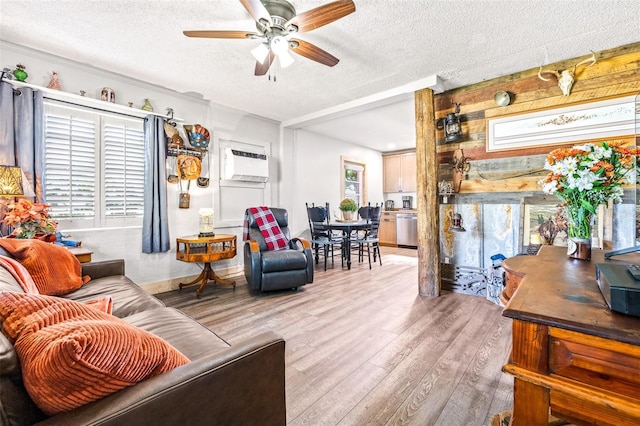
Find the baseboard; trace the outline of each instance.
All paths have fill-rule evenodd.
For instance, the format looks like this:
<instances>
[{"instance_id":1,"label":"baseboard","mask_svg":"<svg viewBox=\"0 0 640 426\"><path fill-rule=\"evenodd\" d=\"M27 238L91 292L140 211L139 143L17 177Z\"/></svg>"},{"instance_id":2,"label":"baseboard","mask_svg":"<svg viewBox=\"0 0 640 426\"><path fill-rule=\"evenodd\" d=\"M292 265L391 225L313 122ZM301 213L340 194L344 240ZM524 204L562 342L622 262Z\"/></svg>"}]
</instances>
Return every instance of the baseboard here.
<instances>
[{"instance_id":1,"label":"baseboard","mask_svg":"<svg viewBox=\"0 0 640 426\"><path fill-rule=\"evenodd\" d=\"M181 282L188 282L193 280L199 275L194 273L194 275L169 279L155 282L140 284L139 286L150 294L156 294L176 290ZM235 275L237 275L243 271L243 265L237 265L232 267L214 270L221 278L226 278Z\"/></svg>"}]
</instances>

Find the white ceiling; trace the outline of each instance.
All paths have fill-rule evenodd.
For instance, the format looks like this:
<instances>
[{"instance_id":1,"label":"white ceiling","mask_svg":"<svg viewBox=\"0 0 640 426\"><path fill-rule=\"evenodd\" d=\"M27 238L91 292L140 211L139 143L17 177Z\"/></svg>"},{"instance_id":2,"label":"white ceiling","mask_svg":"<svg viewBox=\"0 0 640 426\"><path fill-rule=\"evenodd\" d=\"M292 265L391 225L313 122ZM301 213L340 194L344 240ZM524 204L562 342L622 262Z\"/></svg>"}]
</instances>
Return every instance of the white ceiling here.
<instances>
[{"instance_id":1,"label":"white ceiling","mask_svg":"<svg viewBox=\"0 0 640 426\"><path fill-rule=\"evenodd\" d=\"M333 69L296 55L294 64L284 70L274 65L277 81L254 76L254 60L249 51L259 43L255 40L186 38L181 31L214 29L255 31L255 24L238 0L0 0L0 39L51 53L182 92L195 92L214 102L340 139L385 151L414 147L413 99L396 90L428 77L439 76L447 90L546 64L640 41L640 0L355 0L356 12L328 25L296 36L327 51L341 60ZM298 13L323 5L331 0L291 0ZM369 108L361 106L356 113L335 113L354 103L364 103L363 99L376 100Z\"/></svg>"}]
</instances>

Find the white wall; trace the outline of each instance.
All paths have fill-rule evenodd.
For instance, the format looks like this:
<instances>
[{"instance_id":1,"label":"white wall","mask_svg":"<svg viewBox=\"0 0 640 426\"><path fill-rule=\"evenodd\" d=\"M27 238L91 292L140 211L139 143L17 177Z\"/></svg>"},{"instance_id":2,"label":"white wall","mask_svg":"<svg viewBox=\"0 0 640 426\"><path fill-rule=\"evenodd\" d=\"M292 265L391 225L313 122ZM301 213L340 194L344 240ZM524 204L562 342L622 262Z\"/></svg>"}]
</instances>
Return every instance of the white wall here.
<instances>
[{"instance_id":1,"label":"white wall","mask_svg":"<svg viewBox=\"0 0 640 426\"><path fill-rule=\"evenodd\" d=\"M140 107L145 97L149 99L156 112L164 114L167 107L173 108L176 117L183 118L185 124L201 124L213 134L210 146L210 184L208 188L198 188L194 181L190 189L191 201L189 209L178 209L178 186L169 184L169 226L172 243L170 252L158 254L141 254L141 228L71 231L73 239L81 240L84 246L94 251L93 260L125 258L127 275L135 282L154 292L175 288L184 277L199 274L201 266L176 260L175 249L175 237L197 233L199 207L211 207L219 211L219 163L218 147L220 137L239 141L271 146L272 153L279 153L279 123L218 105L211 102L94 67L9 43L0 42L0 66L14 68L17 63L24 64L29 75L28 83L44 86L48 84L52 70L59 74L63 91L78 94L80 90L86 91L86 96L98 99L102 87L111 87L116 93L116 103L125 105L132 101L135 107ZM242 213L247 206L238 205L238 221L223 228L216 228L216 233L236 234L238 238L238 255L233 259L217 263L214 269L229 273L239 271L242 264ZM271 166L274 178L267 183L268 193L277 192L269 190L278 184L277 172L279 162L276 155ZM278 200L268 196L266 204L277 204Z\"/></svg>"},{"instance_id":2,"label":"white wall","mask_svg":"<svg viewBox=\"0 0 640 426\"><path fill-rule=\"evenodd\" d=\"M366 163L366 190L368 200L374 203L383 201L382 182L382 158L380 152L301 130L280 129L277 122L228 108L200 98L183 94L94 67L9 43L0 41L0 66L14 68L17 63L22 63L29 74L28 83L47 86L52 70L59 74L63 91L78 94L80 90L86 90L86 96L98 98L102 87L110 87L116 92L116 103L125 105L130 101L138 108L146 97L150 100L156 112L165 114L167 106L173 108L175 116L183 118L185 124L201 124L213 134L209 153L210 183L209 188L199 188L194 183L190 189L191 201L189 209L178 209L178 185L169 185L169 227L172 240L171 249L168 253L152 254L141 254L141 228L71 231L72 238L83 241L84 246L94 251L93 260L125 258L127 276L151 292L166 291L177 286L179 282L200 272L201 265L184 263L175 259L175 238L196 233L198 225L198 208L213 207L216 212L220 211L220 163L219 148L221 139L266 146L271 153L269 182L265 186L264 204L288 208L292 235L305 235L309 232L304 202L330 203L332 212L336 210L341 198L341 156ZM241 271L242 264L242 214L247 206L238 190L237 206L223 206L237 211L237 221L224 220L223 227L216 227L216 233L236 234L238 241L238 253L235 258L217 263L214 268L223 274Z\"/></svg>"},{"instance_id":3,"label":"white wall","mask_svg":"<svg viewBox=\"0 0 640 426\"><path fill-rule=\"evenodd\" d=\"M326 137L308 131L284 129L282 140L282 179L280 201L288 209L290 218L290 228L292 235L308 235L308 223L304 202L322 204L329 202L332 216L334 211L339 215L338 205L341 199L341 179L343 175L341 168L341 156L366 164L366 184L367 200L373 204L383 202L382 156L380 152Z\"/></svg>"}]
</instances>

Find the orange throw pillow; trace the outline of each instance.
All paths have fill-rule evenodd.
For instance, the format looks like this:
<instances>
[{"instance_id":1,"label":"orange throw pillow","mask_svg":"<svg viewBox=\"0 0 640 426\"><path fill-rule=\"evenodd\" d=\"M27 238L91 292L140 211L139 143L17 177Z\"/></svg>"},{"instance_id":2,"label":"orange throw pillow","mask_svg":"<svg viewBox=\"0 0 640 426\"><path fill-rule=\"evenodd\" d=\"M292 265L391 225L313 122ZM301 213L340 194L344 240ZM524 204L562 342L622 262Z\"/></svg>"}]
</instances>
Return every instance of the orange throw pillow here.
<instances>
[{"instance_id":1,"label":"orange throw pillow","mask_svg":"<svg viewBox=\"0 0 640 426\"><path fill-rule=\"evenodd\" d=\"M38 289L36 285L28 271L21 263L12 258L0 255L0 266L4 267L16 280L23 290L27 293L39 293Z\"/></svg>"},{"instance_id":2,"label":"orange throw pillow","mask_svg":"<svg viewBox=\"0 0 640 426\"><path fill-rule=\"evenodd\" d=\"M81 276L82 268L80 262L71 252L64 247L34 239L0 238L0 246L8 252L28 270L40 293L47 295L64 295L79 288L90 280L90 276Z\"/></svg>"},{"instance_id":3,"label":"orange throw pillow","mask_svg":"<svg viewBox=\"0 0 640 426\"><path fill-rule=\"evenodd\" d=\"M99 299L93 300L84 303L88 306L90 306L108 314L112 314L113 302L112 298L110 296L106 296Z\"/></svg>"},{"instance_id":4,"label":"orange throw pillow","mask_svg":"<svg viewBox=\"0 0 640 426\"><path fill-rule=\"evenodd\" d=\"M185 356L161 338L82 303L51 296L11 292L0 292L0 319L3 333L13 342L20 361L24 385L35 404L44 412L50 416L69 411L154 376L164 373L189 362Z\"/></svg>"}]
</instances>

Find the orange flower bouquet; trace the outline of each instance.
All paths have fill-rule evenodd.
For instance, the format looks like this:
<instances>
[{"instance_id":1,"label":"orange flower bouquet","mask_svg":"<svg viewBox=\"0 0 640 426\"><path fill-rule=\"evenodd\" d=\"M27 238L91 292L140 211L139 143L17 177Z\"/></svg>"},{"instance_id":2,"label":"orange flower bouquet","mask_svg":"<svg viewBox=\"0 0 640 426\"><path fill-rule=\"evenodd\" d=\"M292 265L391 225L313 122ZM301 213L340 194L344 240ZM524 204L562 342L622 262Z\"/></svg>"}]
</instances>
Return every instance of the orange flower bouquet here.
<instances>
[{"instance_id":1,"label":"orange flower bouquet","mask_svg":"<svg viewBox=\"0 0 640 426\"><path fill-rule=\"evenodd\" d=\"M591 241L591 224L598 205L610 201L617 203L622 202L623 190L622 185L626 183L635 183L636 167L636 157L640 151L634 147L625 147L621 141L613 141L597 144L591 143L553 150L548 156L545 165L545 169L550 170L546 178L540 182L545 193L554 195L563 201L567 208L568 225L569 251L573 248L571 241Z\"/></svg>"},{"instance_id":2,"label":"orange flower bouquet","mask_svg":"<svg viewBox=\"0 0 640 426\"><path fill-rule=\"evenodd\" d=\"M37 203L24 199L21 199L8 205L2 222L9 226L16 228L14 234L16 238L33 238L40 234L48 235L56 232L57 223L50 218L49 209L50 205L42 203Z\"/></svg>"}]
</instances>

